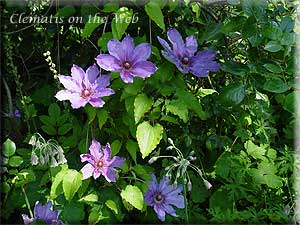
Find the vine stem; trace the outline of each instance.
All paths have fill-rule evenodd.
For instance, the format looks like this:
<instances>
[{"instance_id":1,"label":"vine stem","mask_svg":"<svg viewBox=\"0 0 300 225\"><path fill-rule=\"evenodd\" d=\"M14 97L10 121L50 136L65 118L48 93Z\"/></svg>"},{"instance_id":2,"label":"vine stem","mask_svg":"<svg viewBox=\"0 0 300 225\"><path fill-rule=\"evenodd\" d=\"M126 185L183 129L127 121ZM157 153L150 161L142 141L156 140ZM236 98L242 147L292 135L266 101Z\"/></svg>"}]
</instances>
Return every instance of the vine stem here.
<instances>
[{"instance_id":1,"label":"vine stem","mask_svg":"<svg viewBox=\"0 0 300 225\"><path fill-rule=\"evenodd\" d=\"M186 190L186 184L184 184L183 187L184 194L185 208L186 220L186 224L189 224L189 218L187 204L187 197L186 193L187 195Z\"/></svg>"},{"instance_id":2,"label":"vine stem","mask_svg":"<svg viewBox=\"0 0 300 225\"><path fill-rule=\"evenodd\" d=\"M23 194L24 194L27 207L29 211L30 217L33 218L33 214L30 207L29 201L24 188L25 187L21 186Z\"/></svg>"}]
</instances>

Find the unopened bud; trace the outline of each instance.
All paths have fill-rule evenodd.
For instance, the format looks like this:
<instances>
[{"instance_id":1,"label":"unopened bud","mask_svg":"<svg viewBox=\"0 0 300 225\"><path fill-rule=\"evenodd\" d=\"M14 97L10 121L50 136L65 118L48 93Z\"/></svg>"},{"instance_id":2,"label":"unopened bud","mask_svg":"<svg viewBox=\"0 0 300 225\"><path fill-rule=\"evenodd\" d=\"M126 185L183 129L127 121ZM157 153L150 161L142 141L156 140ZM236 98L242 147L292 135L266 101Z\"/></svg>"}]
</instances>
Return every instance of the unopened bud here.
<instances>
[{"instance_id":1,"label":"unopened bud","mask_svg":"<svg viewBox=\"0 0 300 225\"><path fill-rule=\"evenodd\" d=\"M31 161L32 165L37 165L38 163L38 158L36 154L34 153L32 153L31 157Z\"/></svg>"},{"instance_id":2,"label":"unopened bud","mask_svg":"<svg viewBox=\"0 0 300 225\"><path fill-rule=\"evenodd\" d=\"M192 184L190 180L189 181L187 185L187 186L189 193L192 189Z\"/></svg>"},{"instance_id":3,"label":"unopened bud","mask_svg":"<svg viewBox=\"0 0 300 225\"><path fill-rule=\"evenodd\" d=\"M174 145L174 143L172 139L170 138L168 138L168 142L172 145Z\"/></svg>"},{"instance_id":4,"label":"unopened bud","mask_svg":"<svg viewBox=\"0 0 300 225\"><path fill-rule=\"evenodd\" d=\"M207 189L210 189L212 187L211 183L206 180L204 180L204 183Z\"/></svg>"},{"instance_id":5,"label":"unopened bud","mask_svg":"<svg viewBox=\"0 0 300 225\"><path fill-rule=\"evenodd\" d=\"M34 146L36 143L36 137L34 136L32 136L29 141L29 144Z\"/></svg>"},{"instance_id":6,"label":"unopened bud","mask_svg":"<svg viewBox=\"0 0 300 225\"><path fill-rule=\"evenodd\" d=\"M196 153L193 151L192 151L190 152L190 156L192 156Z\"/></svg>"},{"instance_id":7,"label":"unopened bud","mask_svg":"<svg viewBox=\"0 0 300 225\"><path fill-rule=\"evenodd\" d=\"M158 158L159 157L153 157L147 162L150 164L154 163Z\"/></svg>"},{"instance_id":8,"label":"unopened bud","mask_svg":"<svg viewBox=\"0 0 300 225\"><path fill-rule=\"evenodd\" d=\"M173 148L173 146L169 146L165 149L168 150L172 150Z\"/></svg>"}]
</instances>

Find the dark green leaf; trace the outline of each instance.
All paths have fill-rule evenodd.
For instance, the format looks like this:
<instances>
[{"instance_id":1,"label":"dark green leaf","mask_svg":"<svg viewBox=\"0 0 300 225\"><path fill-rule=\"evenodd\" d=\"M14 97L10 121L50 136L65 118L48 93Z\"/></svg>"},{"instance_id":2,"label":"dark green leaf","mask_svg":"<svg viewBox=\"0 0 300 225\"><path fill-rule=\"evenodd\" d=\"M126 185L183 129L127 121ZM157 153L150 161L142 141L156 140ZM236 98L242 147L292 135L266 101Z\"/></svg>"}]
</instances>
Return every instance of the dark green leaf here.
<instances>
[{"instance_id":1,"label":"dark green leaf","mask_svg":"<svg viewBox=\"0 0 300 225\"><path fill-rule=\"evenodd\" d=\"M284 81L279 78L274 78L272 79L268 79L264 84L264 90L266 90L270 92L277 93L282 93L288 90L288 86L287 85Z\"/></svg>"},{"instance_id":2,"label":"dark green leaf","mask_svg":"<svg viewBox=\"0 0 300 225\"><path fill-rule=\"evenodd\" d=\"M236 105L240 104L243 100L245 96L245 85L242 84L242 83L236 82L238 83L233 83L226 86L221 89L220 98L221 103L228 106Z\"/></svg>"}]
</instances>

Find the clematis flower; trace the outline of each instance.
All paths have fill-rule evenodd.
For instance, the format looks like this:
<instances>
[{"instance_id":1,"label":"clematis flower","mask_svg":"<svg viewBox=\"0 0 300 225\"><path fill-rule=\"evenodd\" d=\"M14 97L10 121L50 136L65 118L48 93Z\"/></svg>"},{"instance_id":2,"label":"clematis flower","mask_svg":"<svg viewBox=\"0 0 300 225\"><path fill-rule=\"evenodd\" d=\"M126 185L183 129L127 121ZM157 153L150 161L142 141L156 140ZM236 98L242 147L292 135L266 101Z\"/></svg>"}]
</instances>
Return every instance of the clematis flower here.
<instances>
[{"instance_id":1,"label":"clematis flower","mask_svg":"<svg viewBox=\"0 0 300 225\"><path fill-rule=\"evenodd\" d=\"M21 118L21 114L19 110L17 109L16 109L13 114L14 114L14 117L17 118Z\"/></svg>"},{"instance_id":2,"label":"clematis flower","mask_svg":"<svg viewBox=\"0 0 300 225\"><path fill-rule=\"evenodd\" d=\"M75 109L82 107L89 103L94 107L102 107L106 103L100 97L109 96L114 94L114 90L106 87L110 84L110 76L109 74L98 77L99 71L95 64L89 67L85 73L82 68L74 64L71 70L71 76L67 76L59 75L58 77L60 81L67 90L62 90L58 92L55 96L59 101L68 100L71 102L71 106Z\"/></svg>"},{"instance_id":3,"label":"clematis flower","mask_svg":"<svg viewBox=\"0 0 300 225\"><path fill-rule=\"evenodd\" d=\"M157 69L155 65L151 62L147 60L151 54L151 46L146 43L142 43L135 47L133 39L129 36L127 36L120 42L114 39L109 41L107 45L108 47L109 54L99 54L96 58L98 65L102 68L108 71L120 72L121 79L126 83L132 83L135 76L143 78L150 77Z\"/></svg>"},{"instance_id":4,"label":"clematis flower","mask_svg":"<svg viewBox=\"0 0 300 225\"><path fill-rule=\"evenodd\" d=\"M52 203L53 202L49 201L44 205L41 205L38 201L35 203L34 212L34 216L33 218L29 218L29 216L25 214L22 214L22 217L25 225L30 224L36 221L43 221L51 225L63 225L63 222L59 220L58 219L59 213L61 212L57 211L53 211L52 208Z\"/></svg>"},{"instance_id":5,"label":"clematis flower","mask_svg":"<svg viewBox=\"0 0 300 225\"><path fill-rule=\"evenodd\" d=\"M169 214L173 216L177 216L175 211L172 205L177 207L178 208L184 208L184 197L179 193L181 193L183 188L182 185L177 185L177 186L169 184L170 180L168 178L164 177L162 179L159 184L154 174L151 174L152 180L149 185L148 190L145 194L144 199L145 197L145 201L148 206L153 206L156 213L161 221L165 221L165 213Z\"/></svg>"},{"instance_id":6,"label":"clematis flower","mask_svg":"<svg viewBox=\"0 0 300 225\"><path fill-rule=\"evenodd\" d=\"M197 51L198 46L196 38L192 35L187 37L184 42L179 32L174 28L168 30L167 34L168 38L171 43L173 48L171 49L170 45L163 39L157 36L159 43L165 48L162 51L162 55L168 60L174 64L181 72L185 74L187 73L191 73L198 77L204 77L209 75L209 71L216 72L220 69L221 65L214 61L216 56L216 52L212 50L206 50L198 52Z\"/></svg>"},{"instance_id":7,"label":"clematis flower","mask_svg":"<svg viewBox=\"0 0 300 225\"><path fill-rule=\"evenodd\" d=\"M92 176L96 179L101 175L103 175L108 182L115 182L116 180L116 168L120 167L124 162L126 158L115 156L111 159L111 152L110 145L108 144L103 148L101 148L99 141L93 140L91 145L89 148L90 154L82 154L80 155L81 159L81 162L88 162L81 170L81 171L83 175L83 179L86 179Z\"/></svg>"}]
</instances>

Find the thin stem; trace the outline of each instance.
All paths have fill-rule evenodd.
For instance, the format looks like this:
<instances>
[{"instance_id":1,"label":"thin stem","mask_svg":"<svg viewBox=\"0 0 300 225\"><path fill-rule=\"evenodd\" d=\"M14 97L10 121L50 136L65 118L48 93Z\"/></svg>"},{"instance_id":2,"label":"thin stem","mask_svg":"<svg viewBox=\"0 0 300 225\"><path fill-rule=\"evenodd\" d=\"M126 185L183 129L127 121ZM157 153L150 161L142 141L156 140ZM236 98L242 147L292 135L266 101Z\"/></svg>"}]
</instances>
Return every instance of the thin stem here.
<instances>
[{"instance_id":1,"label":"thin stem","mask_svg":"<svg viewBox=\"0 0 300 225\"><path fill-rule=\"evenodd\" d=\"M89 131L89 126L87 123L87 127L86 140L86 151L88 148L88 141L89 133L88 135Z\"/></svg>"},{"instance_id":2,"label":"thin stem","mask_svg":"<svg viewBox=\"0 0 300 225\"><path fill-rule=\"evenodd\" d=\"M29 211L30 217L33 218L33 214L30 207L29 201L24 188L25 187L21 186L23 194L24 194L27 207Z\"/></svg>"},{"instance_id":3,"label":"thin stem","mask_svg":"<svg viewBox=\"0 0 300 225\"><path fill-rule=\"evenodd\" d=\"M143 183L145 183L145 181L136 177L124 176L125 177L120 177L118 178L129 179L134 179Z\"/></svg>"},{"instance_id":4,"label":"thin stem","mask_svg":"<svg viewBox=\"0 0 300 225\"><path fill-rule=\"evenodd\" d=\"M149 17L149 42L151 46L152 44L152 29L151 20Z\"/></svg>"},{"instance_id":5,"label":"thin stem","mask_svg":"<svg viewBox=\"0 0 300 225\"><path fill-rule=\"evenodd\" d=\"M11 93L7 83L5 79L3 78L2 77L3 81L3 82L7 95L9 107L9 116L13 117L13 107Z\"/></svg>"},{"instance_id":6,"label":"thin stem","mask_svg":"<svg viewBox=\"0 0 300 225\"><path fill-rule=\"evenodd\" d=\"M189 224L189 218L187 205L187 201L186 188L186 184L183 185L184 194L185 208L186 220L186 224Z\"/></svg>"}]
</instances>

